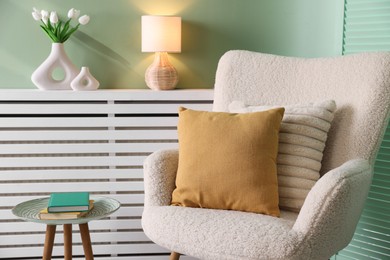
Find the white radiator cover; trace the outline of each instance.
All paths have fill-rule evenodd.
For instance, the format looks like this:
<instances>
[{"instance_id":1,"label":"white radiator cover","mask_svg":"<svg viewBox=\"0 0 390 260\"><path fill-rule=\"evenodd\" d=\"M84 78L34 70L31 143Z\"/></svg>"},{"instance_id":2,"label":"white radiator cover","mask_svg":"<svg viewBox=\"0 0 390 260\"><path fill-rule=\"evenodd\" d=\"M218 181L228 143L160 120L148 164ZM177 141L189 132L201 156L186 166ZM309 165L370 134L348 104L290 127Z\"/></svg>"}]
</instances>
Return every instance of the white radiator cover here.
<instances>
[{"instance_id":1,"label":"white radiator cover","mask_svg":"<svg viewBox=\"0 0 390 260\"><path fill-rule=\"evenodd\" d=\"M143 160L152 152L161 149L177 147L177 112L179 106L202 110L212 110L213 90L178 90L170 91L130 90L104 90L85 92L63 91L13 90L0 90L0 259L24 258L29 259L42 257L45 225L17 220L10 211L14 205L26 200L48 196L51 192L70 191L88 191L92 194L108 196L119 200L123 207L109 218L89 223L95 259L115 260L124 259L137 259L144 260L167 259L167 250L152 243L143 233L140 220L143 208ZM83 259L83 251L77 225L73 225L73 251L74 259ZM62 227L58 225L53 252L53 256L63 256L63 242Z\"/></svg>"}]
</instances>

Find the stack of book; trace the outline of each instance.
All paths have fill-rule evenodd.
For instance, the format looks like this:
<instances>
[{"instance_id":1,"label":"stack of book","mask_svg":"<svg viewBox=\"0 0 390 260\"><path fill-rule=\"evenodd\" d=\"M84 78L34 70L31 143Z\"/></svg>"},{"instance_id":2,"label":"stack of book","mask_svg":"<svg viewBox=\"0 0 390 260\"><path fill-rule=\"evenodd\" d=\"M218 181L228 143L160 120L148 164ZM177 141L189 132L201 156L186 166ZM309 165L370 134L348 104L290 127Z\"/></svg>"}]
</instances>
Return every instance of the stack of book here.
<instances>
[{"instance_id":1,"label":"stack of book","mask_svg":"<svg viewBox=\"0 0 390 260\"><path fill-rule=\"evenodd\" d=\"M76 219L87 215L89 211L93 208L93 200L89 199L89 192L66 192L64 193L52 193L50 196L47 208L42 209L39 215L40 219L50 220L67 219Z\"/></svg>"}]
</instances>

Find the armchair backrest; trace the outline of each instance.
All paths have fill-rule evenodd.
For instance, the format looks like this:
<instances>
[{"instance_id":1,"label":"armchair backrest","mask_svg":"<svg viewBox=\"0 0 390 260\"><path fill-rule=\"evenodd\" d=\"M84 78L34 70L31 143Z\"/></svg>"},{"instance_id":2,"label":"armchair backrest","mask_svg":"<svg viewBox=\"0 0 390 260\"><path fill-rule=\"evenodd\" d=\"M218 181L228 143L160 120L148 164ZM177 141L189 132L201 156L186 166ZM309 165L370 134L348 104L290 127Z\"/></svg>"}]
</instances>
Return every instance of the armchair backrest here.
<instances>
[{"instance_id":1,"label":"armchair backrest","mask_svg":"<svg viewBox=\"0 0 390 260\"><path fill-rule=\"evenodd\" d=\"M303 104L330 99L335 100L338 108L329 133L324 154L321 174L341 165L348 160L358 158L366 159L373 164L388 122L390 103L390 52L366 53L330 58L315 58L311 59L287 57L244 51L228 51L219 61L216 77L213 111L227 111L229 103L236 100L244 101L247 105L282 105Z\"/></svg>"}]
</instances>

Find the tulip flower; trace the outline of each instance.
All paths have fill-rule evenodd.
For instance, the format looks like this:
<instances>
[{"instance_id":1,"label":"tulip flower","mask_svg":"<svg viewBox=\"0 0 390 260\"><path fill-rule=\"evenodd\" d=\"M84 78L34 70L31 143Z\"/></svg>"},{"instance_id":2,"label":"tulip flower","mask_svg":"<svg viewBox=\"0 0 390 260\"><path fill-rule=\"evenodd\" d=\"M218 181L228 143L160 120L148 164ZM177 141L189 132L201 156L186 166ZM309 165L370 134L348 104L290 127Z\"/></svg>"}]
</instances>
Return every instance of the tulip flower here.
<instances>
[{"instance_id":1,"label":"tulip flower","mask_svg":"<svg viewBox=\"0 0 390 260\"><path fill-rule=\"evenodd\" d=\"M85 25L89 23L90 19L89 15L83 15L79 19L80 11L75 9L76 8L71 8L68 12L68 20L65 22L61 21L58 16L56 11L49 12L45 10L39 10L34 7L32 14L33 18L37 21L41 20L43 22L40 26L42 29L54 43L63 43L76 31L77 31L80 25ZM77 18L79 23L73 27L71 24L71 20L77 20Z\"/></svg>"},{"instance_id":2,"label":"tulip flower","mask_svg":"<svg viewBox=\"0 0 390 260\"><path fill-rule=\"evenodd\" d=\"M46 24L48 23L49 16L49 12L45 10L42 10L41 13L43 23Z\"/></svg>"},{"instance_id":3,"label":"tulip flower","mask_svg":"<svg viewBox=\"0 0 390 260\"><path fill-rule=\"evenodd\" d=\"M79 22L81 25L85 25L89 23L90 19L91 18L87 15L84 15L79 18Z\"/></svg>"},{"instance_id":4,"label":"tulip flower","mask_svg":"<svg viewBox=\"0 0 390 260\"><path fill-rule=\"evenodd\" d=\"M54 11L53 10L50 14L50 22L53 24L57 24L59 20L56 12Z\"/></svg>"},{"instance_id":5,"label":"tulip flower","mask_svg":"<svg viewBox=\"0 0 390 260\"><path fill-rule=\"evenodd\" d=\"M32 11L32 15L34 19L34 20L38 21L42 19L42 16L40 12L38 12L34 11L33 13Z\"/></svg>"},{"instance_id":6,"label":"tulip flower","mask_svg":"<svg viewBox=\"0 0 390 260\"><path fill-rule=\"evenodd\" d=\"M79 17L80 13L80 10L76 10L75 8L71 8L68 12L68 17L69 19L73 19L75 20Z\"/></svg>"}]
</instances>

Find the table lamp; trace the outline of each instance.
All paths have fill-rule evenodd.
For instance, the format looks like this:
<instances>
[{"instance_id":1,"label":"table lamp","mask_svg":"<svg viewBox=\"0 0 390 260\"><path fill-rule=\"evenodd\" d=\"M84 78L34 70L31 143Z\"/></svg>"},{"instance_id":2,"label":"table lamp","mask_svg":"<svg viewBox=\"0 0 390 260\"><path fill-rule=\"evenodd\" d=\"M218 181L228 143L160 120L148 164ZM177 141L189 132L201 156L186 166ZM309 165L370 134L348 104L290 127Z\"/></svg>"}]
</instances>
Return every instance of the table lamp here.
<instances>
[{"instance_id":1,"label":"table lamp","mask_svg":"<svg viewBox=\"0 0 390 260\"><path fill-rule=\"evenodd\" d=\"M167 90L174 89L178 81L178 74L175 68L169 61L167 52L180 53L181 51L181 17L165 16L155 16L147 15L142 17L142 52L155 52L155 57L153 63L148 68L145 73L145 81L148 87L154 90Z\"/></svg>"}]
</instances>

